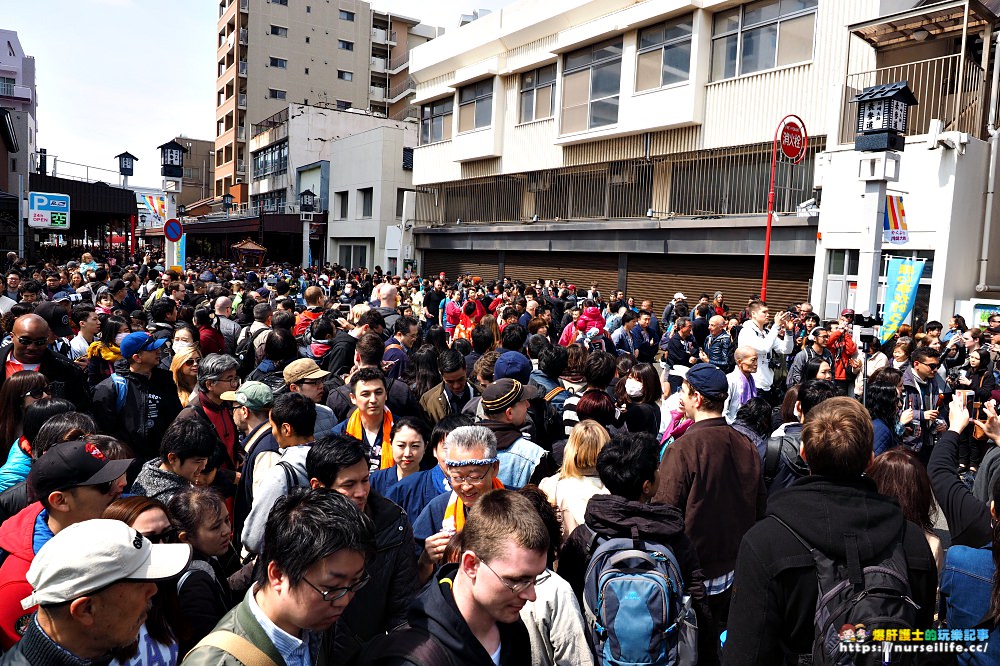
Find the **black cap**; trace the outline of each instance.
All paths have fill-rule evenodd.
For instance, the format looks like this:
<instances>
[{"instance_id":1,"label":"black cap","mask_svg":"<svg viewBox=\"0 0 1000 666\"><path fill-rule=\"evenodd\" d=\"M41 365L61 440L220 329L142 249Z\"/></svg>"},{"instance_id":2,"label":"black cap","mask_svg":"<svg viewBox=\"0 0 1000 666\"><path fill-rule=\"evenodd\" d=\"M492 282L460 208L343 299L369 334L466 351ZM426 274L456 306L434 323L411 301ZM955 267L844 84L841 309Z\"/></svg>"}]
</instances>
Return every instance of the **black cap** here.
<instances>
[{"instance_id":1,"label":"black cap","mask_svg":"<svg viewBox=\"0 0 1000 666\"><path fill-rule=\"evenodd\" d=\"M47 497L52 492L83 486L97 485L115 480L124 474L133 461L132 459L118 460L110 460L92 443L82 440L57 444L45 452L40 459L34 462L28 477L28 486L37 498Z\"/></svg>"},{"instance_id":2,"label":"black cap","mask_svg":"<svg viewBox=\"0 0 1000 666\"><path fill-rule=\"evenodd\" d=\"M51 331L60 337L71 336L73 332L69 324L69 316L65 307L56 303L50 301L40 302L33 312L42 317L48 324Z\"/></svg>"}]
</instances>

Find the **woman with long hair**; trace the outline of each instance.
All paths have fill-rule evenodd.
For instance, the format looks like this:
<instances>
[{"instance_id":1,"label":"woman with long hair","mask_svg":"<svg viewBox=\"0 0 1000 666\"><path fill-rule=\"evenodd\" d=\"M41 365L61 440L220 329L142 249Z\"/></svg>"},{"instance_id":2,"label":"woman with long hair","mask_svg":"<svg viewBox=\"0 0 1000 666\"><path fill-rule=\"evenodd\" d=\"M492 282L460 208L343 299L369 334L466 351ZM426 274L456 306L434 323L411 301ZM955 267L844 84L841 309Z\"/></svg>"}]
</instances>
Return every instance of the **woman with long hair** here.
<instances>
[{"instance_id":1,"label":"woman with long hair","mask_svg":"<svg viewBox=\"0 0 1000 666\"><path fill-rule=\"evenodd\" d=\"M8 377L0 389L0 456L6 458L11 446L17 446L23 434L23 420L26 408L38 400L49 396L48 381L40 372L21 370Z\"/></svg>"},{"instance_id":2,"label":"woman with long hair","mask_svg":"<svg viewBox=\"0 0 1000 666\"><path fill-rule=\"evenodd\" d=\"M439 354L448 349L448 338L444 328L436 324L432 324L427 330L425 336L425 343L433 346Z\"/></svg>"},{"instance_id":3,"label":"woman with long hair","mask_svg":"<svg viewBox=\"0 0 1000 666\"><path fill-rule=\"evenodd\" d=\"M955 313L950 319L948 329L944 331L941 336L942 342L946 343L950 342L952 338L956 336L960 337L964 332L968 330L968 327L964 318L962 315Z\"/></svg>"},{"instance_id":4,"label":"woman with long hair","mask_svg":"<svg viewBox=\"0 0 1000 666\"><path fill-rule=\"evenodd\" d=\"M221 354L225 353L225 339L217 327L215 322L209 309L200 307L194 311L194 322L199 334L199 345L205 355L214 353Z\"/></svg>"},{"instance_id":5,"label":"woman with long hair","mask_svg":"<svg viewBox=\"0 0 1000 666\"><path fill-rule=\"evenodd\" d=\"M73 271L69 276L69 285L75 293L80 287L86 286L86 282L82 274L78 271Z\"/></svg>"},{"instance_id":6,"label":"woman with long hair","mask_svg":"<svg viewBox=\"0 0 1000 666\"><path fill-rule=\"evenodd\" d=\"M865 404L873 423L874 437L873 449L876 456L898 446L901 442L906 428L913 422L914 414L912 409L903 410L903 373L895 368L887 367L875 373L870 379L866 393Z\"/></svg>"},{"instance_id":7,"label":"woman with long hair","mask_svg":"<svg viewBox=\"0 0 1000 666\"><path fill-rule=\"evenodd\" d=\"M496 317L492 314L486 314L480 321L479 325L480 325L490 330L493 335L493 341L488 351L494 350L499 346L501 338L501 332Z\"/></svg>"},{"instance_id":8,"label":"woman with long hair","mask_svg":"<svg viewBox=\"0 0 1000 666\"><path fill-rule=\"evenodd\" d=\"M198 364L202 357L197 347L188 347L173 355L170 366L170 370L177 388L178 396L183 407L187 407L191 394L197 392L197 374Z\"/></svg>"},{"instance_id":9,"label":"woman with long hair","mask_svg":"<svg viewBox=\"0 0 1000 666\"><path fill-rule=\"evenodd\" d=\"M175 580L157 583L157 591L152 598L146 620L140 628L137 643L115 651L112 666L137 666L154 663L169 665L176 664L179 658L178 637L182 635L187 638L191 631L190 623L184 618L178 603ZM158 500L140 496L115 499L104 511L103 518L124 522L154 544L174 541L175 532L168 517L166 506Z\"/></svg>"},{"instance_id":10,"label":"woman with long hair","mask_svg":"<svg viewBox=\"0 0 1000 666\"><path fill-rule=\"evenodd\" d=\"M652 365L647 363L639 363L630 369L623 379L617 382L614 390L618 405L624 414L625 424L629 432L646 432L654 436L659 434L661 417L660 401L663 395L658 373Z\"/></svg>"},{"instance_id":11,"label":"woman with long hair","mask_svg":"<svg viewBox=\"0 0 1000 666\"><path fill-rule=\"evenodd\" d=\"M419 401L424 394L442 381L438 369L438 351L432 344L424 344L412 354L407 374L410 378L408 385L415 399Z\"/></svg>"},{"instance_id":12,"label":"woman with long hair","mask_svg":"<svg viewBox=\"0 0 1000 666\"><path fill-rule=\"evenodd\" d=\"M833 382L834 376L832 368L830 364L820 356L816 356L809 360L803 368L801 380L802 383L811 380L818 379Z\"/></svg>"},{"instance_id":13,"label":"woman with long hair","mask_svg":"<svg viewBox=\"0 0 1000 666\"><path fill-rule=\"evenodd\" d=\"M990 359L988 352L977 348L969 352L967 362L954 379L949 376L949 384L956 390L965 390L974 392L967 404L972 418L981 419L985 416L981 405L989 400L993 391L996 387L996 382L992 371L989 367ZM979 440L974 437L975 427L971 424L960 435L958 448L959 456L959 471L963 472L967 469L972 472L976 471L982 459L986 439Z\"/></svg>"},{"instance_id":14,"label":"woman with long hair","mask_svg":"<svg viewBox=\"0 0 1000 666\"><path fill-rule=\"evenodd\" d=\"M922 528L935 559L939 573L942 569L944 560L944 550L940 539L933 533L934 519L936 514L930 478L925 467L913 452L906 449L893 449L876 456L866 471L866 475L875 482L879 493L897 500L906 519Z\"/></svg>"},{"instance_id":15,"label":"woman with long hair","mask_svg":"<svg viewBox=\"0 0 1000 666\"><path fill-rule=\"evenodd\" d=\"M573 343L567 346L568 358L566 368L559 378L565 388L570 389L574 392L578 393L584 390L586 386L586 379L583 373L584 368L588 355L587 350L581 345L577 343Z\"/></svg>"},{"instance_id":16,"label":"woman with long hair","mask_svg":"<svg viewBox=\"0 0 1000 666\"><path fill-rule=\"evenodd\" d=\"M599 478L596 469L597 456L610 439L608 431L593 419L586 419L578 423L573 427L563 453L563 460L559 473L542 480L539 486L545 493L550 503L560 512L562 519L562 539L565 540L577 526L584 523L584 515L588 501L593 495L608 492Z\"/></svg>"},{"instance_id":17,"label":"woman with long hair","mask_svg":"<svg viewBox=\"0 0 1000 666\"><path fill-rule=\"evenodd\" d=\"M132 332L128 321L121 316L111 315L106 318L101 329L100 337L89 345L87 353L88 360L85 372L89 386L94 387L114 372L114 364L122 358L119 346L124 337Z\"/></svg>"}]
</instances>

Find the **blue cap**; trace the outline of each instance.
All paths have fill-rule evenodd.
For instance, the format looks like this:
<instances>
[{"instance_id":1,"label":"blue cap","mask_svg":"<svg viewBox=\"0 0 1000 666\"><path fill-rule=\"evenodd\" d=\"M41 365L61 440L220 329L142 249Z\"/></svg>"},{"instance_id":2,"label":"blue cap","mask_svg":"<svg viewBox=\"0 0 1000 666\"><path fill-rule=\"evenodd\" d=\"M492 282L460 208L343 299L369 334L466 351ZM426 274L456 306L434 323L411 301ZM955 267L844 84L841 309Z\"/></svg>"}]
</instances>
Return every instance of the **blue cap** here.
<instances>
[{"instance_id":1,"label":"blue cap","mask_svg":"<svg viewBox=\"0 0 1000 666\"><path fill-rule=\"evenodd\" d=\"M66 302L70 301L70 294L64 291L63 292L59 292L54 295L51 300L53 302Z\"/></svg>"},{"instance_id":2,"label":"blue cap","mask_svg":"<svg viewBox=\"0 0 1000 666\"><path fill-rule=\"evenodd\" d=\"M494 381L506 378L514 379L524 384L528 383L532 369L532 365L528 358L519 352L511 351L507 351L496 361L494 371Z\"/></svg>"},{"instance_id":3,"label":"blue cap","mask_svg":"<svg viewBox=\"0 0 1000 666\"><path fill-rule=\"evenodd\" d=\"M691 367L685 375L685 379L695 391L710 399L723 399L728 393L728 383L725 374L715 366L709 363L700 363Z\"/></svg>"},{"instance_id":4,"label":"blue cap","mask_svg":"<svg viewBox=\"0 0 1000 666\"><path fill-rule=\"evenodd\" d=\"M147 333L143 332L134 332L125 337L120 345L120 349L123 359L130 360L133 355L142 351L159 349L166 342L166 338L154 338Z\"/></svg>"}]
</instances>

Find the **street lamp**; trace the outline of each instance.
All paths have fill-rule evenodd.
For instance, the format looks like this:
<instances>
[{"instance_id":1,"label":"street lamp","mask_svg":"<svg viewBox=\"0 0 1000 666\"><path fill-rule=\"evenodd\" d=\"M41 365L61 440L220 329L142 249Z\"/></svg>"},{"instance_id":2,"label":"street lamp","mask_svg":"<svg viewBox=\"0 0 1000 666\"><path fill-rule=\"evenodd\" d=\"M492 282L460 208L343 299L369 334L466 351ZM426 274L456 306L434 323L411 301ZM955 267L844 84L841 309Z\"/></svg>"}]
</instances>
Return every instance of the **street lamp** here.
<instances>
[{"instance_id":1,"label":"street lamp","mask_svg":"<svg viewBox=\"0 0 1000 666\"><path fill-rule=\"evenodd\" d=\"M316 195L311 190L307 189L299 194L300 200L300 211L305 212L313 212L315 209L315 201Z\"/></svg>"},{"instance_id":2,"label":"street lamp","mask_svg":"<svg viewBox=\"0 0 1000 666\"><path fill-rule=\"evenodd\" d=\"M311 225L315 208L315 199L316 195L309 188L299 193L300 220L302 223L302 266L310 266L310 247Z\"/></svg>"},{"instance_id":3,"label":"street lamp","mask_svg":"<svg viewBox=\"0 0 1000 666\"><path fill-rule=\"evenodd\" d=\"M128 177L134 175L134 162L139 160L138 158L126 151L116 156L119 163L119 172L123 177L123 187L127 189L128 185Z\"/></svg>"},{"instance_id":4,"label":"street lamp","mask_svg":"<svg viewBox=\"0 0 1000 666\"><path fill-rule=\"evenodd\" d=\"M186 205L180 204L177 209L178 219L182 221L185 216L187 211L186 209Z\"/></svg>"},{"instance_id":5,"label":"street lamp","mask_svg":"<svg viewBox=\"0 0 1000 666\"><path fill-rule=\"evenodd\" d=\"M905 80L896 82L868 87L852 99L851 103L857 103L857 118L855 150L867 152L888 151L903 151L905 147L904 135L907 128L909 106L916 106L918 102Z\"/></svg>"},{"instance_id":6,"label":"street lamp","mask_svg":"<svg viewBox=\"0 0 1000 666\"><path fill-rule=\"evenodd\" d=\"M226 214L227 220L230 215L230 210L233 205L233 196L227 192L222 197L222 201Z\"/></svg>"},{"instance_id":7,"label":"street lamp","mask_svg":"<svg viewBox=\"0 0 1000 666\"><path fill-rule=\"evenodd\" d=\"M189 152L187 148L175 141L172 140L158 147L161 152L161 174L164 178L181 180L183 176L183 157L184 153Z\"/></svg>"}]
</instances>

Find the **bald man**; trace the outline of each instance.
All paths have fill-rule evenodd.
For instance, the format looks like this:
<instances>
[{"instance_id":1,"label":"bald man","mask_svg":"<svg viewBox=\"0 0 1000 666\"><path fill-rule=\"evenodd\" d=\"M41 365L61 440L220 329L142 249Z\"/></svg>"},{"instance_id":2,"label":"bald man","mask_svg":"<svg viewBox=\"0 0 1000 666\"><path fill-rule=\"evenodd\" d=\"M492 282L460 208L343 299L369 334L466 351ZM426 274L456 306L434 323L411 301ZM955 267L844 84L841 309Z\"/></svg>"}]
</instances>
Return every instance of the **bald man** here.
<instances>
[{"instance_id":1,"label":"bald man","mask_svg":"<svg viewBox=\"0 0 1000 666\"><path fill-rule=\"evenodd\" d=\"M730 353L733 343L731 337L725 330L726 319L719 315L714 315L708 321L708 334L699 352L699 357L702 362L710 363L724 372L731 370L730 359Z\"/></svg>"},{"instance_id":2,"label":"bald man","mask_svg":"<svg viewBox=\"0 0 1000 666\"><path fill-rule=\"evenodd\" d=\"M737 348L734 355L736 368L727 375L729 393L722 413L730 424L735 420L736 414L741 406L757 395L756 387L753 376L757 369L757 353L755 347L745 345Z\"/></svg>"},{"instance_id":3,"label":"bald man","mask_svg":"<svg viewBox=\"0 0 1000 666\"><path fill-rule=\"evenodd\" d=\"M50 350L49 346L51 338L49 325L40 315L26 314L16 319L12 331L12 342L0 348L0 360L3 364L4 371L0 377L0 388L5 380L18 371L27 370L40 372L47 378L50 397L61 397L71 400L81 412L90 406L83 372L67 358Z\"/></svg>"},{"instance_id":4,"label":"bald man","mask_svg":"<svg viewBox=\"0 0 1000 666\"><path fill-rule=\"evenodd\" d=\"M395 322L399 319L400 313L396 310L398 290L393 284L385 283L378 286L376 292L380 305L377 310L383 317L385 321L385 331L390 332L394 330Z\"/></svg>"},{"instance_id":5,"label":"bald man","mask_svg":"<svg viewBox=\"0 0 1000 666\"><path fill-rule=\"evenodd\" d=\"M214 309L220 332L224 338L226 354L235 355L236 341L242 328L236 322L232 320L232 300L228 297L223 296L216 299Z\"/></svg>"}]
</instances>

